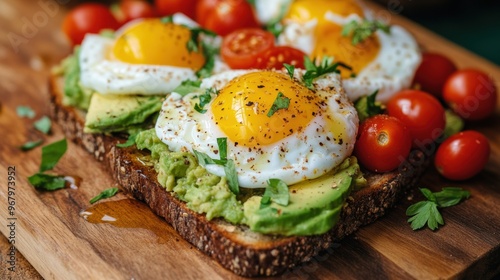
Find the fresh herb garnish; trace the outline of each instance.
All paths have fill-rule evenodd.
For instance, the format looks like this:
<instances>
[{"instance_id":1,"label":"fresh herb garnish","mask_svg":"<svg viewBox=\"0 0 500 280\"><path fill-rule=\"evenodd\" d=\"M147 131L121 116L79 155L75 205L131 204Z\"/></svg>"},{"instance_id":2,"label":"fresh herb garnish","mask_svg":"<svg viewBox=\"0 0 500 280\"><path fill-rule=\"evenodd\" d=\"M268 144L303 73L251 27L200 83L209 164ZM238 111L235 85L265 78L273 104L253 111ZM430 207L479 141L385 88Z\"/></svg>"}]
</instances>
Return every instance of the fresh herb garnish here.
<instances>
[{"instance_id":1,"label":"fresh herb garnish","mask_svg":"<svg viewBox=\"0 0 500 280\"><path fill-rule=\"evenodd\" d=\"M26 117L31 119L35 117L35 112L30 108L32 107L26 106L19 106L17 107L16 108L16 112L19 117Z\"/></svg>"},{"instance_id":2,"label":"fresh herb garnish","mask_svg":"<svg viewBox=\"0 0 500 280\"><path fill-rule=\"evenodd\" d=\"M129 147L135 144L136 138L138 134L139 133L134 133L136 134L130 134L126 142L122 143L120 143L116 144L117 147L122 148Z\"/></svg>"},{"instance_id":3,"label":"fresh herb garnish","mask_svg":"<svg viewBox=\"0 0 500 280\"><path fill-rule=\"evenodd\" d=\"M171 16L167 16L163 17L160 19L161 23L166 24L172 23L174 22L173 19L173 15L169 15Z\"/></svg>"},{"instance_id":4,"label":"fresh herb garnish","mask_svg":"<svg viewBox=\"0 0 500 280\"><path fill-rule=\"evenodd\" d=\"M289 65L291 64L284 63L283 65L287 71L287 72L291 79L295 78L294 77L295 66L293 65Z\"/></svg>"},{"instance_id":5,"label":"fresh herb garnish","mask_svg":"<svg viewBox=\"0 0 500 280\"><path fill-rule=\"evenodd\" d=\"M117 193L119 189L115 187L113 188L109 188L105 190L104 190L99 194L93 198L88 202L91 204L93 204L98 201L103 199L112 197Z\"/></svg>"},{"instance_id":6,"label":"fresh herb garnish","mask_svg":"<svg viewBox=\"0 0 500 280\"><path fill-rule=\"evenodd\" d=\"M199 98L200 102L195 104L194 109L198 112L203 114L204 113L207 111L204 107L205 105L209 104L212 98L212 94L218 95L219 91L214 88L207 88L204 94L199 95Z\"/></svg>"},{"instance_id":7,"label":"fresh herb garnish","mask_svg":"<svg viewBox=\"0 0 500 280\"><path fill-rule=\"evenodd\" d=\"M200 37L200 33L208 36L213 37L217 36L217 34L209 30L198 27L190 27L192 28L187 27L190 29L191 35L190 39L186 44L187 50L190 52L199 52Z\"/></svg>"},{"instance_id":8,"label":"fresh herb garnish","mask_svg":"<svg viewBox=\"0 0 500 280\"><path fill-rule=\"evenodd\" d=\"M202 68L197 71L196 73L197 77L202 78L209 77L211 74L215 65L215 58L219 53L219 48L211 46L212 45L207 44L204 42L202 42L202 47L203 54L205 58L205 63Z\"/></svg>"},{"instance_id":9,"label":"fresh herb garnish","mask_svg":"<svg viewBox=\"0 0 500 280\"><path fill-rule=\"evenodd\" d=\"M34 123L34 127L41 132L45 134L48 134L50 131L52 123L51 122L50 118L46 116L44 116Z\"/></svg>"},{"instance_id":10,"label":"fresh herb garnish","mask_svg":"<svg viewBox=\"0 0 500 280\"><path fill-rule=\"evenodd\" d=\"M61 140L48 145L42 148L42 158L39 170L39 172L33 175L28 178L29 182L37 189L50 190L54 190L59 189L64 187L65 181L63 176L59 176L42 173L44 172L53 169L60 159L63 156L67 149L67 141L65 138Z\"/></svg>"},{"instance_id":11,"label":"fresh herb garnish","mask_svg":"<svg viewBox=\"0 0 500 280\"><path fill-rule=\"evenodd\" d=\"M199 90L201 83L201 81L200 80L196 81L190 80L183 80L180 85L175 88L172 92L174 92L179 94L182 96L184 96L190 93L192 93Z\"/></svg>"},{"instance_id":12,"label":"fresh herb garnish","mask_svg":"<svg viewBox=\"0 0 500 280\"><path fill-rule=\"evenodd\" d=\"M35 141L29 141L25 143L21 146L19 148L23 151L28 151L32 149L37 147L43 143L43 140L37 140Z\"/></svg>"},{"instance_id":13,"label":"fresh herb garnish","mask_svg":"<svg viewBox=\"0 0 500 280\"><path fill-rule=\"evenodd\" d=\"M276 203L280 205L287 206L289 202L289 193L288 186L283 180L273 178L268 180L268 185L265 190L265 191L261 200L261 204L260 208L268 206L271 202L271 201Z\"/></svg>"},{"instance_id":14,"label":"fresh herb garnish","mask_svg":"<svg viewBox=\"0 0 500 280\"><path fill-rule=\"evenodd\" d=\"M303 76L303 79L305 86L311 89L313 88L313 83L314 79L326 74L331 73L340 73L339 66L351 70L353 69L351 67L341 62L333 63L333 59L331 57L325 56L320 61L319 65L316 65L308 56L304 56L304 64L306 71Z\"/></svg>"},{"instance_id":15,"label":"fresh herb garnish","mask_svg":"<svg viewBox=\"0 0 500 280\"><path fill-rule=\"evenodd\" d=\"M390 26L380 21L374 20L368 20L364 19L361 23L355 20L352 21L344 25L342 31L342 36L352 36L352 42L351 40L352 45L356 45L361 42L365 40L371 36L379 29L388 34L390 33Z\"/></svg>"},{"instance_id":16,"label":"fresh herb garnish","mask_svg":"<svg viewBox=\"0 0 500 280\"><path fill-rule=\"evenodd\" d=\"M409 206L406 212L406 216L413 216L407 220L411 225L412 229L416 230L420 229L426 225L432 230L438 229L439 225L444 225L444 221L438 209L451 206L458 204L462 200L470 197L470 192L459 188L452 187L442 188L442 191L433 193L429 189L421 188L420 190L428 200L418 202Z\"/></svg>"},{"instance_id":17,"label":"fresh herb garnish","mask_svg":"<svg viewBox=\"0 0 500 280\"><path fill-rule=\"evenodd\" d=\"M268 117L271 117L277 111L281 109L286 109L288 108L290 103L290 99L283 94L282 92L278 92L277 96L272 105L270 109L267 114Z\"/></svg>"},{"instance_id":18,"label":"fresh herb garnish","mask_svg":"<svg viewBox=\"0 0 500 280\"><path fill-rule=\"evenodd\" d=\"M217 142L219 150L220 159L214 159L210 158L207 154L193 150L194 155L195 155L200 165L204 166L208 164L215 164L220 165L224 167L225 176L228 183L229 189L235 194L239 194L239 188L236 169L233 160L227 158L227 138L217 138Z\"/></svg>"},{"instance_id":19,"label":"fresh herb garnish","mask_svg":"<svg viewBox=\"0 0 500 280\"><path fill-rule=\"evenodd\" d=\"M376 101L376 95L378 94L378 90L376 90L376 91L369 95L365 96L362 97L357 100L354 105L358 113L359 121L362 122L368 118L375 115L380 114L383 112L383 107L381 103Z\"/></svg>"},{"instance_id":20,"label":"fresh herb garnish","mask_svg":"<svg viewBox=\"0 0 500 280\"><path fill-rule=\"evenodd\" d=\"M255 4L256 6L255 0L246 0L251 6L255 8Z\"/></svg>"},{"instance_id":21,"label":"fresh herb garnish","mask_svg":"<svg viewBox=\"0 0 500 280\"><path fill-rule=\"evenodd\" d=\"M65 182L66 182L63 176L52 175L43 173L37 173L27 178L29 181L36 189L51 191L64 188L65 186Z\"/></svg>"}]
</instances>

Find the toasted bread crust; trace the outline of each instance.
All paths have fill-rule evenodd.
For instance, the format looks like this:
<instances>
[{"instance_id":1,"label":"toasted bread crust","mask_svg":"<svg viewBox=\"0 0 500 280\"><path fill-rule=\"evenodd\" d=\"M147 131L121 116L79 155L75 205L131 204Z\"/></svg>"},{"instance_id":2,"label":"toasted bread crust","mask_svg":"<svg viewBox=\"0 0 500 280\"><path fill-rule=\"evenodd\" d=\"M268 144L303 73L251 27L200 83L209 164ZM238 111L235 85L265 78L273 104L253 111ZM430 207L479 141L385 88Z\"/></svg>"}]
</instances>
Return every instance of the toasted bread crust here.
<instances>
[{"instance_id":1,"label":"toasted bread crust","mask_svg":"<svg viewBox=\"0 0 500 280\"><path fill-rule=\"evenodd\" d=\"M296 237L267 236L250 232L245 226L235 226L218 219L208 222L203 214L199 214L187 208L185 203L174 197L157 183L155 169L142 163L136 158L143 153L133 148L118 148L114 146L121 139L101 134L88 134L83 132L84 116L80 111L62 104L63 87L61 77L53 76L50 80L51 106L52 117L62 128L68 139L82 146L98 160L104 162L113 176L122 187L138 199L147 203L152 210L171 224L182 237L208 255L216 259L221 265L239 275L252 277L264 275L268 276L282 273L287 269L309 260L321 251L355 231L361 226L372 222L381 216L411 187L417 182L428 163L428 158L420 151L413 151L405 165L397 171L383 174L364 173L369 186L352 194L347 200L338 223L333 229L323 235Z\"/></svg>"}]
</instances>

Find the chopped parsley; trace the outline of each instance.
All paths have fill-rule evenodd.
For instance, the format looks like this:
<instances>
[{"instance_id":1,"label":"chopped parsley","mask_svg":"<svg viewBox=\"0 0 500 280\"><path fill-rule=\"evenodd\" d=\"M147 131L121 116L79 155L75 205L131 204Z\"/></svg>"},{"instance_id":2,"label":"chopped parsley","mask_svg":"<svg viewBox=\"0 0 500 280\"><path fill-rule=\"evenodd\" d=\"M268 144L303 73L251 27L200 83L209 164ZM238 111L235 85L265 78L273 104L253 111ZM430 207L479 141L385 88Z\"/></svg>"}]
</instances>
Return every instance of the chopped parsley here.
<instances>
[{"instance_id":1,"label":"chopped parsley","mask_svg":"<svg viewBox=\"0 0 500 280\"><path fill-rule=\"evenodd\" d=\"M111 188L109 188L105 190L104 190L99 194L91 199L88 203L93 204L98 201L103 199L113 197L117 193L119 189L115 187Z\"/></svg>"},{"instance_id":2,"label":"chopped parsley","mask_svg":"<svg viewBox=\"0 0 500 280\"><path fill-rule=\"evenodd\" d=\"M355 20L353 20L343 26L342 32L342 36L353 36L351 41L352 45L356 45L362 42L371 36L379 29L388 34L390 33L390 26L380 21L374 20L370 20L365 19L361 23Z\"/></svg>"},{"instance_id":3,"label":"chopped parsley","mask_svg":"<svg viewBox=\"0 0 500 280\"><path fill-rule=\"evenodd\" d=\"M31 119L35 117L35 112L30 108L32 107L26 106L19 106L17 107L16 108L16 112L19 117L26 117Z\"/></svg>"},{"instance_id":4,"label":"chopped parsley","mask_svg":"<svg viewBox=\"0 0 500 280\"><path fill-rule=\"evenodd\" d=\"M239 194L239 188L236 169L235 165L233 160L227 159L227 138L217 138L217 142L219 151L219 155L220 159L214 159L210 158L207 154L193 150L193 152L197 159L200 165L204 166L208 164L215 164L220 165L224 167L225 176L228 183L229 189L235 194Z\"/></svg>"},{"instance_id":5,"label":"chopped parsley","mask_svg":"<svg viewBox=\"0 0 500 280\"><path fill-rule=\"evenodd\" d=\"M214 88L207 88L204 94L199 95L198 99L199 97L200 102L195 104L194 109L198 112L203 114L204 113L207 111L204 107L205 105L209 104L212 98L212 94L218 95L219 91Z\"/></svg>"},{"instance_id":6,"label":"chopped parsley","mask_svg":"<svg viewBox=\"0 0 500 280\"><path fill-rule=\"evenodd\" d=\"M197 71L196 74L199 78L209 77L211 74L215 65L215 58L219 53L219 48L211 46L212 45L207 44L204 42L202 42L202 48L203 54L205 58L205 63L202 68Z\"/></svg>"},{"instance_id":7,"label":"chopped parsley","mask_svg":"<svg viewBox=\"0 0 500 280\"><path fill-rule=\"evenodd\" d=\"M266 188L262 198L260 208L263 208L267 206L272 202L274 202L280 205L287 206L289 202L289 195L288 186L283 180L273 178L268 180L268 185Z\"/></svg>"},{"instance_id":8,"label":"chopped parsley","mask_svg":"<svg viewBox=\"0 0 500 280\"><path fill-rule=\"evenodd\" d=\"M63 176L52 175L44 173L43 172L53 169L67 150L67 141L65 138L61 140L48 145L42 148L42 158L39 170L39 172L29 177L28 178L29 182L37 189L48 190L54 190L64 188L65 184L65 181Z\"/></svg>"},{"instance_id":9,"label":"chopped parsley","mask_svg":"<svg viewBox=\"0 0 500 280\"><path fill-rule=\"evenodd\" d=\"M360 123L361 122L362 122L368 118L375 115L380 114L382 113L384 109L382 104L381 103L376 101L376 95L378 94L378 90L376 90L376 91L369 95L365 96L362 97L357 100L354 105L358 113Z\"/></svg>"},{"instance_id":10,"label":"chopped parsley","mask_svg":"<svg viewBox=\"0 0 500 280\"><path fill-rule=\"evenodd\" d=\"M51 123L52 125L50 118L46 116L44 116L34 123L34 127L39 131L45 134L47 134L49 133L51 128Z\"/></svg>"},{"instance_id":11,"label":"chopped parsley","mask_svg":"<svg viewBox=\"0 0 500 280\"><path fill-rule=\"evenodd\" d=\"M286 109L288 108L290 103L290 99L283 94L282 92L278 92L277 96L272 105L270 109L267 114L268 117L271 117L277 111L281 109Z\"/></svg>"},{"instance_id":12,"label":"chopped parsley","mask_svg":"<svg viewBox=\"0 0 500 280\"><path fill-rule=\"evenodd\" d=\"M295 66L293 65L289 65L291 64L284 63L283 65L287 71L287 72L291 79L295 78L294 77Z\"/></svg>"},{"instance_id":13,"label":"chopped parsley","mask_svg":"<svg viewBox=\"0 0 500 280\"><path fill-rule=\"evenodd\" d=\"M181 84L174 89L173 92L180 94L182 96L184 96L190 93L192 93L199 90L201 83L201 81L185 80L181 82Z\"/></svg>"},{"instance_id":14,"label":"chopped parsley","mask_svg":"<svg viewBox=\"0 0 500 280\"><path fill-rule=\"evenodd\" d=\"M173 20L173 16L171 15L169 16L162 17L160 20L162 22L160 23L167 24L175 22Z\"/></svg>"},{"instance_id":15,"label":"chopped parsley","mask_svg":"<svg viewBox=\"0 0 500 280\"><path fill-rule=\"evenodd\" d=\"M413 230L417 230L420 229L426 225L432 230L436 230L440 225L444 225L444 221L438 209L441 208L453 206L470 197L470 192L457 187L448 187L442 189L442 191L433 193L428 188L421 188L420 190L427 199L428 200L418 202L409 206L406 212L406 216L411 216L408 220Z\"/></svg>"},{"instance_id":16,"label":"chopped parsley","mask_svg":"<svg viewBox=\"0 0 500 280\"><path fill-rule=\"evenodd\" d=\"M217 34L209 30L198 27L194 27L190 28L186 26L186 27L190 29L191 34L190 41L189 39L186 45L186 46L189 52L199 52L200 34L204 34L208 36L213 37L217 36Z\"/></svg>"},{"instance_id":17,"label":"chopped parsley","mask_svg":"<svg viewBox=\"0 0 500 280\"><path fill-rule=\"evenodd\" d=\"M313 83L314 79L326 74L331 73L340 73L339 66L351 70L353 69L351 67L341 62L333 63L333 59L331 57L325 56L321 59L320 63L317 66L308 56L304 56L304 64L306 71L303 76L303 81L307 88L313 89Z\"/></svg>"},{"instance_id":18,"label":"chopped parsley","mask_svg":"<svg viewBox=\"0 0 500 280\"><path fill-rule=\"evenodd\" d=\"M35 141L29 141L25 143L21 146L19 148L23 151L28 151L32 149L37 147L43 143L43 140L37 140Z\"/></svg>"}]
</instances>

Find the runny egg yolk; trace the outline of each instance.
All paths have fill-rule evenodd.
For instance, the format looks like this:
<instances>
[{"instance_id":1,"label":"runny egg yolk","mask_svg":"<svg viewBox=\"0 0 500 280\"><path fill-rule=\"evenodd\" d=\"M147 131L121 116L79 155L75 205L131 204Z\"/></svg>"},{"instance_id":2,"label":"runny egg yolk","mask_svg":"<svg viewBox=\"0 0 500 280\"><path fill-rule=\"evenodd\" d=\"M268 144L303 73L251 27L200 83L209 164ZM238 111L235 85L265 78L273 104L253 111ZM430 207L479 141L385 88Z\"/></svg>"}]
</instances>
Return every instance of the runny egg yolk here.
<instances>
[{"instance_id":1,"label":"runny egg yolk","mask_svg":"<svg viewBox=\"0 0 500 280\"><path fill-rule=\"evenodd\" d=\"M254 147L272 144L304 129L317 114L321 114L321 99L312 91L283 74L268 71L248 73L234 79L223 88L211 105L215 121L228 138L238 145ZM269 116L268 114L279 93L290 100L288 108L279 109Z\"/></svg>"},{"instance_id":2,"label":"runny egg yolk","mask_svg":"<svg viewBox=\"0 0 500 280\"><path fill-rule=\"evenodd\" d=\"M304 23L313 19L317 19L318 23L314 33L315 43L313 51L310 55L312 59L320 57L327 56L334 57L335 62L342 62L352 67L352 72L342 69L341 74L343 78L347 78L354 74L358 73L376 58L380 50L380 42L376 36L372 36L356 45L352 45L352 36L342 36L343 26L338 25L324 18L327 11L329 11L344 18L354 13L363 19L363 9L353 0L339 0L335 1L329 0L319 0L315 1L299 0L293 3L288 14L285 18L301 23Z\"/></svg>"},{"instance_id":3,"label":"runny egg yolk","mask_svg":"<svg viewBox=\"0 0 500 280\"><path fill-rule=\"evenodd\" d=\"M165 65L190 68L194 70L198 70L205 64L205 58L201 52L189 51L187 48L187 44L191 37L191 31L186 27L170 23L164 23L159 19L146 19L126 29L116 40L112 48L112 53L114 58L127 63L136 64Z\"/></svg>"}]
</instances>

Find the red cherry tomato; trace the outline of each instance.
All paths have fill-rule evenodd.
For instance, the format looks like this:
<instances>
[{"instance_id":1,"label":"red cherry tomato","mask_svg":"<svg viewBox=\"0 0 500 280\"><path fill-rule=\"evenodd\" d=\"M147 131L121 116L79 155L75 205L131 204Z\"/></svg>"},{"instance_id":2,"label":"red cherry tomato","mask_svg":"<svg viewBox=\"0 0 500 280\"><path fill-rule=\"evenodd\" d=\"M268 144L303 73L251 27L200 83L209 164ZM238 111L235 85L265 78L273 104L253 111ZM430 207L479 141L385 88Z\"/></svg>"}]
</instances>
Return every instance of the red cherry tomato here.
<instances>
[{"instance_id":1,"label":"red cherry tomato","mask_svg":"<svg viewBox=\"0 0 500 280\"><path fill-rule=\"evenodd\" d=\"M408 157L411 147L411 138L407 127L397 118L385 115L376 115L366 120L361 124L354 150L354 154L365 168L371 171L378 172L387 172L395 169Z\"/></svg>"},{"instance_id":2,"label":"red cherry tomato","mask_svg":"<svg viewBox=\"0 0 500 280\"><path fill-rule=\"evenodd\" d=\"M152 5L147 2L143 0L127 0L121 2L119 6L119 11L120 23L124 24L125 23L138 18L151 18L156 16L156 13Z\"/></svg>"},{"instance_id":3,"label":"red cherry tomato","mask_svg":"<svg viewBox=\"0 0 500 280\"><path fill-rule=\"evenodd\" d=\"M463 69L456 72L449 77L444 86L443 98L452 109L452 110L463 118L469 120L480 120L486 118L492 114L495 110L497 102L497 91L493 80L485 73L478 70L470 69Z\"/></svg>"},{"instance_id":4,"label":"red cherry tomato","mask_svg":"<svg viewBox=\"0 0 500 280\"><path fill-rule=\"evenodd\" d=\"M255 17L252 6L245 0L200 0L200 1L196 9L196 21L203 27L213 31L222 36L224 36L236 30L244 28L256 28L260 26Z\"/></svg>"},{"instance_id":5,"label":"red cherry tomato","mask_svg":"<svg viewBox=\"0 0 500 280\"><path fill-rule=\"evenodd\" d=\"M394 116L403 122L408 128L410 132L414 147L421 147L431 143L441 135L445 127L445 110L438 100L433 96L422 91L414 90L403 90L395 95L387 104L387 112L390 116Z\"/></svg>"},{"instance_id":6,"label":"red cherry tomato","mask_svg":"<svg viewBox=\"0 0 500 280\"><path fill-rule=\"evenodd\" d=\"M85 3L87 4L82 4L76 7L67 14L64 20L62 29L71 41L73 45L77 45L81 43L86 33L98 33L103 29L111 29L116 30L120 25L106 5L91 3Z\"/></svg>"},{"instance_id":7,"label":"red cherry tomato","mask_svg":"<svg viewBox=\"0 0 500 280\"><path fill-rule=\"evenodd\" d=\"M304 59L305 53L298 49L286 46L277 46L270 49L263 54L263 56L258 59L257 68L262 69L282 69L284 63L288 64L293 65L297 68L301 68L304 69Z\"/></svg>"},{"instance_id":8,"label":"red cherry tomato","mask_svg":"<svg viewBox=\"0 0 500 280\"><path fill-rule=\"evenodd\" d=\"M460 132L447 138L439 147L436 153L434 163L439 173L445 177L452 180L464 180L472 177L479 173L484 167L488 160L490 152L490 148L488 140L484 135L476 131L469 130L467 131Z\"/></svg>"},{"instance_id":9,"label":"red cherry tomato","mask_svg":"<svg viewBox=\"0 0 500 280\"><path fill-rule=\"evenodd\" d=\"M228 34L223 40L221 47L221 57L232 69L242 69L255 68L259 57L262 57L265 52L274 47L274 37L271 33L258 28L251 28L247 29L241 29Z\"/></svg>"},{"instance_id":10,"label":"red cherry tomato","mask_svg":"<svg viewBox=\"0 0 500 280\"><path fill-rule=\"evenodd\" d=\"M448 77L455 72L457 68L453 62L448 58L443 55L436 53L423 53L422 61L415 74L413 84L419 84L422 91L428 92L439 98L442 96L443 87Z\"/></svg>"},{"instance_id":11,"label":"red cherry tomato","mask_svg":"<svg viewBox=\"0 0 500 280\"><path fill-rule=\"evenodd\" d=\"M196 17L196 7L199 1L197 0L155 0L154 2L156 9L157 14L161 16L167 16L171 15L175 13L182 13L194 20Z\"/></svg>"}]
</instances>

